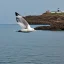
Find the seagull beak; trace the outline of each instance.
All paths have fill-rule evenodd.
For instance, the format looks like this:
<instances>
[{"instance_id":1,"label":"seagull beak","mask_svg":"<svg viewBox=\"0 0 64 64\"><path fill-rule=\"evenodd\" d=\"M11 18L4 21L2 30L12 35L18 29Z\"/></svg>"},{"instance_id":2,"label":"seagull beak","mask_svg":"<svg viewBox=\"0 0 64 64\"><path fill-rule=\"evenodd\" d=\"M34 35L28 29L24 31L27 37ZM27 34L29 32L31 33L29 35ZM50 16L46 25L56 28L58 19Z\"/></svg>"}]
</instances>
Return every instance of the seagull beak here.
<instances>
[{"instance_id":1,"label":"seagull beak","mask_svg":"<svg viewBox=\"0 0 64 64\"><path fill-rule=\"evenodd\" d=\"M20 13L19 15L16 11L15 14L16 16L20 15Z\"/></svg>"}]
</instances>

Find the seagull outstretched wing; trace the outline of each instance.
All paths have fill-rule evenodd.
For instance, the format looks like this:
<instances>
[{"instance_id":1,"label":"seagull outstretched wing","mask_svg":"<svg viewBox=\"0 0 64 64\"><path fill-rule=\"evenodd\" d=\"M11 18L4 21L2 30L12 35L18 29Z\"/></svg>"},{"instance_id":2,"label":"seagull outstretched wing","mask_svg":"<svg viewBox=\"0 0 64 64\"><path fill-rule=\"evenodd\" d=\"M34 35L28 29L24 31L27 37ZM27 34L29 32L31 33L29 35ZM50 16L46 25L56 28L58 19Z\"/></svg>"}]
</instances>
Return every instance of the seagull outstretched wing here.
<instances>
[{"instance_id":1,"label":"seagull outstretched wing","mask_svg":"<svg viewBox=\"0 0 64 64\"><path fill-rule=\"evenodd\" d=\"M27 21L19 14L16 12L15 11L16 19L17 23L23 28L21 29L27 29L31 28Z\"/></svg>"}]
</instances>

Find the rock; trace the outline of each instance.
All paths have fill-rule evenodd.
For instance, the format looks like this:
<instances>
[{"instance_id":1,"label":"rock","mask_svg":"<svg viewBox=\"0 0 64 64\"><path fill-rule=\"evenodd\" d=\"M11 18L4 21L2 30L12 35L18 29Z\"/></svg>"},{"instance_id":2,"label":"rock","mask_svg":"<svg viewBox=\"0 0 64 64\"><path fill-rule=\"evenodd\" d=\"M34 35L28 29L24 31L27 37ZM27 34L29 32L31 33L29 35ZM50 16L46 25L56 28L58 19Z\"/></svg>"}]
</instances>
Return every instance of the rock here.
<instances>
[{"instance_id":1,"label":"rock","mask_svg":"<svg viewBox=\"0 0 64 64\"><path fill-rule=\"evenodd\" d=\"M29 24L33 24L37 25L38 24L43 24L41 25L45 24L49 24L51 26L41 26L34 28L37 30L64 30L64 13L44 13L44 14L36 16L37 15L33 16L28 16L24 17L28 22Z\"/></svg>"}]
</instances>

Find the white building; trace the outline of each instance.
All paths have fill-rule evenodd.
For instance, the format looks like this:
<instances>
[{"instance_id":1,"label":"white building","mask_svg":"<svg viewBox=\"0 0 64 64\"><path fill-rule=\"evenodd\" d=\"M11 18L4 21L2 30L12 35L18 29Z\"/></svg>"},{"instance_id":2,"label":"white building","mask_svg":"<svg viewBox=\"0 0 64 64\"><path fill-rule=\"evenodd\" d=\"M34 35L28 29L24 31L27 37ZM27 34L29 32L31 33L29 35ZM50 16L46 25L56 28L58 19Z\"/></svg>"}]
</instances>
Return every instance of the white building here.
<instances>
[{"instance_id":1,"label":"white building","mask_svg":"<svg viewBox=\"0 0 64 64\"><path fill-rule=\"evenodd\" d=\"M59 10L59 9L58 7L57 11L51 11L51 13L64 13L64 11Z\"/></svg>"}]
</instances>

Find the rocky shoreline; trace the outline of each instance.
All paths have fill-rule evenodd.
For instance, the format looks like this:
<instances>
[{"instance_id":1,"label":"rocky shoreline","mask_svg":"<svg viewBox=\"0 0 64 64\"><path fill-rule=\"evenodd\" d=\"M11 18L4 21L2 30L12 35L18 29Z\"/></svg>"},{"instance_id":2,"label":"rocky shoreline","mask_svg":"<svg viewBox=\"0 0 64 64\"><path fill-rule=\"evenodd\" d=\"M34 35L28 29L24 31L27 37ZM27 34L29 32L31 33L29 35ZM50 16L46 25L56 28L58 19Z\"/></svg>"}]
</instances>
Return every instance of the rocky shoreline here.
<instances>
[{"instance_id":1,"label":"rocky shoreline","mask_svg":"<svg viewBox=\"0 0 64 64\"><path fill-rule=\"evenodd\" d=\"M31 16L32 15L24 17L28 22L30 24L34 24L35 25L39 24L46 25L51 25L49 26L39 26L34 29L39 30L64 30L64 13L43 13L42 15L38 15L37 17L37 15Z\"/></svg>"}]
</instances>

